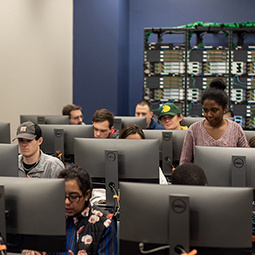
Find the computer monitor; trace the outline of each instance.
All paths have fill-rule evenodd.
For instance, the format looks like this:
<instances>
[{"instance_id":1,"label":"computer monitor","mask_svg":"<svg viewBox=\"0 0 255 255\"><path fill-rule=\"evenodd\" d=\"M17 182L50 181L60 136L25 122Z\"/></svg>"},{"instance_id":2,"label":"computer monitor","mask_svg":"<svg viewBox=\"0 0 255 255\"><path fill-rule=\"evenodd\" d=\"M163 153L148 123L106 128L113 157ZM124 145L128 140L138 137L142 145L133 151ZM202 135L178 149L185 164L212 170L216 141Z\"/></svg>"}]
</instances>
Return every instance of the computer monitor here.
<instances>
[{"instance_id":1,"label":"computer monitor","mask_svg":"<svg viewBox=\"0 0 255 255\"><path fill-rule=\"evenodd\" d=\"M5 243L6 237L6 221L5 216L6 218L5 211L5 201L4 190L4 186L0 184L0 234L4 241Z\"/></svg>"},{"instance_id":2,"label":"computer monitor","mask_svg":"<svg viewBox=\"0 0 255 255\"><path fill-rule=\"evenodd\" d=\"M230 186L253 187L255 190L255 148L229 147L219 147L199 146L195 146L194 163L198 164L204 171L207 177L208 185L213 186Z\"/></svg>"},{"instance_id":3,"label":"computer monitor","mask_svg":"<svg viewBox=\"0 0 255 255\"><path fill-rule=\"evenodd\" d=\"M24 249L28 249L40 251L47 251L51 252L58 251L65 251L66 246L65 213L65 184L64 179L31 178L6 177L0 177L0 185L4 187L5 206L6 214L6 236L7 250L12 251Z\"/></svg>"},{"instance_id":4,"label":"computer monitor","mask_svg":"<svg viewBox=\"0 0 255 255\"><path fill-rule=\"evenodd\" d=\"M254 135L255 137L255 130L244 130L244 132L246 136L247 141L249 141Z\"/></svg>"},{"instance_id":5,"label":"computer monitor","mask_svg":"<svg viewBox=\"0 0 255 255\"><path fill-rule=\"evenodd\" d=\"M9 176L18 177L18 145L14 144L0 144L0 176Z\"/></svg>"},{"instance_id":6,"label":"computer monitor","mask_svg":"<svg viewBox=\"0 0 255 255\"><path fill-rule=\"evenodd\" d=\"M92 181L105 183L106 188L107 204L111 204L112 200L110 199L111 195L111 191L108 184L112 182L118 188L119 179L129 181L152 182L159 183L159 165L158 140L154 139L137 139L139 140L131 139L100 139L78 138L74 138L74 150L75 164L85 168L89 173L92 178Z\"/></svg>"},{"instance_id":7,"label":"computer monitor","mask_svg":"<svg viewBox=\"0 0 255 255\"><path fill-rule=\"evenodd\" d=\"M136 124L142 128L143 129L145 129L147 127L146 118L144 117L126 116L114 116L114 128L118 130L120 130L125 126L129 124Z\"/></svg>"},{"instance_id":8,"label":"computer monitor","mask_svg":"<svg viewBox=\"0 0 255 255\"><path fill-rule=\"evenodd\" d=\"M93 125L49 125L41 124L39 125L42 131L43 142L41 145L41 150L48 154L52 154L52 155L56 153L56 151L60 151L66 155L73 155L74 153L74 139L75 137L84 138L93 138L94 136L94 132Z\"/></svg>"},{"instance_id":9,"label":"computer monitor","mask_svg":"<svg viewBox=\"0 0 255 255\"><path fill-rule=\"evenodd\" d=\"M129 254L139 254L139 243L161 246L170 245L171 249L159 254L176 254L174 251L176 246L181 246L188 251L192 248L209 247L229 249L248 248L252 246L252 222L251 218L253 191L251 188L240 188L218 187L201 186L165 185L129 183L120 182L121 198L120 237L120 254L124 255ZM132 247L136 247L136 251L131 251ZM212 254L222 254L216 252Z\"/></svg>"},{"instance_id":10,"label":"computer monitor","mask_svg":"<svg viewBox=\"0 0 255 255\"><path fill-rule=\"evenodd\" d=\"M194 123L205 119L204 117L183 117L183 121L182 119L181 124L183 126L188 126L188 127L192 124Z\"/></svg>"},{"instance_id":11,"label":"computer monitor","mask_svg":"<svg viewBox=\"0 0 255 255\"><path fill-rule=\"evenodd\" d=\"M28 121L32 121L33 123L40 124L69 124L69 116L67 115L20 115L20 123L22 123Z\"/></svg>"},{"instance_id":12,"label":"computer monitor","mask_svg":"<svg viewBox=\"0 0 255 255\"><path fill-rule=\"evenodd\" d=\"M10 136L10 123L6 122L0 122L0 143L6 143L10 144L11 141Z\"/></svg>"},{"instance_id":13,"label":"computer monitor","mask_svg":"<svg viewBox=\"0 0 255 255\"><path fill-rule=\"evenodd\" d=\"M159 157L161 161L162 165L162 169L165 175L171 175L172 171L172 168L178 166L181 154L183 142L186 134L187 130L150 130L144 129L143 131L145 135L146 139L158 139L159 141Z\"/></svg>"},{"instance_id":14,"label":"computer monitor","mask_svg":"<svg viewBox=\"0 0 255 255\"><path fill-rule=\"evenodd\" d=\"M183 121L182 119L181 124L183 126L188 126L188 127L194 123L202 120L206 120L205 119L204 117L183 117ZM233 121L234 121L234 118L230 117L229 118L225 118Z\"/></svg>"}]
</instances>

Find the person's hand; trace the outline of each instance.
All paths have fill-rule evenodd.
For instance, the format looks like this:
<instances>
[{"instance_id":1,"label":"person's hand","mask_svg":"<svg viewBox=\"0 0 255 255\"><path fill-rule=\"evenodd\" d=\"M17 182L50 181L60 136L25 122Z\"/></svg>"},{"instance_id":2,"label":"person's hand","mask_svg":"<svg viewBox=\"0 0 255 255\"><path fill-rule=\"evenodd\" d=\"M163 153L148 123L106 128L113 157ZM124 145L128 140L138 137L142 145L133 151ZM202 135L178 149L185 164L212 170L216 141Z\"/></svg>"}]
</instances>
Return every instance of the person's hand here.
<instances>
[{"instance_id":1,"label":"person's hand","mask_svg":"<svg viewBox=\"0 0 255 255\"><path fill-rule=\"evenodd\" d=\"M20 253L30 255L46 255L46 252L42 252L31 250L24 250Z\"/></svg>"},{"instance_id":2,"label":"person's hand","mask_svg":"<svg viewBox=\"0 0 255 255\"><path fill-rule=\"evenodd\" d=\"M187 253L182 253L182 255L196 255L197 254L197 250L193 249L191 252Z\"/></svg>"},{"instance_id":3,"label":"person's hand","mask_svg":"<svg viewBox=\"0 0 255 255\"><path fill-rule=\"evenodd\" d=\"M68 250L68 255L74 255L73 251L72 250Z\"/></svg>"}]
</instances>

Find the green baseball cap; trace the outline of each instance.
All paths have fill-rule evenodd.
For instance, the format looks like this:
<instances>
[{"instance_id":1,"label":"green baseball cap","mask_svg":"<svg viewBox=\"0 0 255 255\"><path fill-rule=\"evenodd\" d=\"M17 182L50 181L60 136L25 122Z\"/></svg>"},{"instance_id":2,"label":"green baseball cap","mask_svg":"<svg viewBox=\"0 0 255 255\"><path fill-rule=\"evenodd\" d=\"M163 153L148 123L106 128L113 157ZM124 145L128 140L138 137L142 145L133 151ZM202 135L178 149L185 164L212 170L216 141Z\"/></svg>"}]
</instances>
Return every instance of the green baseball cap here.
<instances>
[{"instance_id":1,"label":"green baseball cap","mask_svg":"<svg viewBox=\"0 0 255 255\"><path fill-rule=\"evenodd\" d=\"M159 109L159 113L158 117L160 118L164 115L170 115L174 116L178 114L181 114L181 112L179 108L173 103L166 103L162 105Z\"/></svg>"}]
</instances>

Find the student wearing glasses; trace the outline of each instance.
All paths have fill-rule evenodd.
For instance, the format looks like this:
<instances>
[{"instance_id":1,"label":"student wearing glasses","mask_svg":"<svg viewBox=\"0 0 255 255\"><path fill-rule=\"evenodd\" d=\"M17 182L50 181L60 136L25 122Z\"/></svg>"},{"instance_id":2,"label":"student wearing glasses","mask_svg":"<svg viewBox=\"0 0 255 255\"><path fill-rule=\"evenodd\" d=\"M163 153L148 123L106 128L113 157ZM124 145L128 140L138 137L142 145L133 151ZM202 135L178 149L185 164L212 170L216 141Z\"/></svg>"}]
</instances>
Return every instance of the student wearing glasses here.
<instances>
[{"instance_id":1,"label":"student wearing glasses","mask_svg":"<svg viewBox=\"0 0 255 255\"><path fill-rule=\"evenodd\" d=\"M86 123L83 123L83 119L82 108L80 106L73 104L67 104L67 105L63 107L62 111L62 115L69 115L69 124L74 125L81 125Z\"/></svg>"},{"instance_id":2,"label":"student wearing glasses","mask_svg":"<svg viewBox=\"0 0 255 255\"><path fill-rule=\"evenodd\" d=\"M68 168L61 171L58 177L65 179L65 201L66 223L66 253L57 253L54 255L96 255L94 254L103 255L118 255L116 228L114 220L112 219L113 215L105 212L91 204L90 200L92 189L92 185L90 177L86 170L76 165L73 165ZM23 250L21 254L38 255L46 255L45 252L34 251L30 250Z\"/></svg>"},{"instance_id":3,"label":"student wearing glasses","mask_svg":"<svg viewBox=\"0 0 255 255\"><path fill-rule=\"evenodd\" d=\"M69 254L96 254L113 255L117 254L117 243L116 230L114 220L112 220L112 214L108 214L93 206L90 202L90 198L92 190L92 185L90 177L86 170L78 166L72 166L61 171L58 178L65 178L65 207L67 219L67 249Z\"/></svg>"}]
</instances>

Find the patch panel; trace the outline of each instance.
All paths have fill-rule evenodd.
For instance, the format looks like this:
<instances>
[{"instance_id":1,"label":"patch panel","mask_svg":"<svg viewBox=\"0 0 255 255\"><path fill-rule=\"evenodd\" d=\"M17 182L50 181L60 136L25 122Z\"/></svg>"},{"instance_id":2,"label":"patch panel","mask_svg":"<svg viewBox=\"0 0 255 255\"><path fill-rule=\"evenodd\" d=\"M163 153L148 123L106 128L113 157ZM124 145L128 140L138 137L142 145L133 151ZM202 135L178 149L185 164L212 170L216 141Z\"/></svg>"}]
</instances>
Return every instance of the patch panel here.
<instances>
[{"instance_id":1,"label":"patch panel","mask_svg":"<svg viewBox=\"0 0 255 255\"><path fill-rule=\"evenodd\" d=\"M246 73L246 64L243 62L232 62L231 69L231 73L234 74L241 75L245 73Z\"/></svg>"},{"instance_id":2,"label":"patch panel","mask_svg":"<svg viewBox=\"0 0 255 255\"><path fill-rule=\"evenodd\" d=\"M205 62L203 73L204 71L204 75L208 75L219 74L219 75L226 74L229 72L229 66L227 62L207 62L206 64Z\"/></svg>"},{"instance_id":3,"label":"patch panel","mask_svg":"<svg viewBox=\"0 0 255 255\"><path fill-rule=\"evenodd\" d=\"M197 75L202 73L202 63L196 62L188 62L188 66L187 64L188 69L188 73L191 74Z\"/></svg>"},{"instance_id":4,"label":"patch panel","mask_svg":"<svg viewBox=\"0 0 255 255\"><path fill-rule=\"evenodd\" d=\"M197 89L188 89L187 92L187 99L191 101L195 101L195 102L199 101L201 92L201 90Z\"/></svg>"},{"instance_id":5,"label":"patch panel","mask_svg":"<svg viewBox=\"0 0 255 255\"><path fill-rule=\"evenodd\" d=\"M246 97L245 98L245 93L244 89L232 89L231 92L230 100L235 102L239 102L237 103L245 101Z\"/></svg>"}]
</instances>

